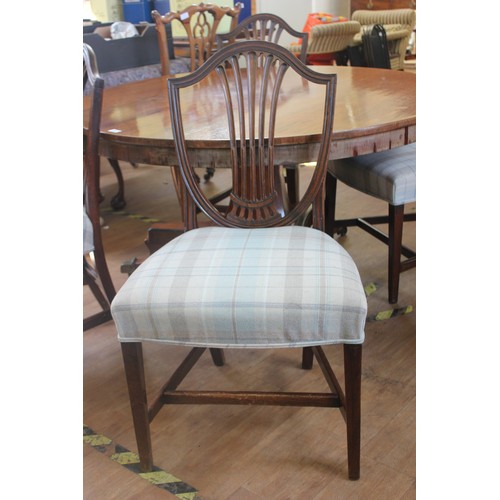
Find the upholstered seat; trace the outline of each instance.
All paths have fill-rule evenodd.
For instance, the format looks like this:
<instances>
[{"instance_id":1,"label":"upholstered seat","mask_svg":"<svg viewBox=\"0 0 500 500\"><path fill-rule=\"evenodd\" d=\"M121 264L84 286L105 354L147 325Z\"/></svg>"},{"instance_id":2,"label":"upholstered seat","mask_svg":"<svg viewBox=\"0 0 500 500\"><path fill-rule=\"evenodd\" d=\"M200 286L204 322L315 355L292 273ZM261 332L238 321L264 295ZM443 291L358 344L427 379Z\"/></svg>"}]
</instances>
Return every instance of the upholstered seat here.
<instances>
[{"instance_id":1,"label":"upholstered seat","mask_svg":"<svg viewBox=\"0 0 500 500\"><path fill-rule=\"evenodd\" d=\"M328 163L328 172L349 186L394 205L400 205L415 201L416 197L416 142L409 145L391 150L355 157L338 160Z\"/></svg>"},{"instance_id":2,"label":"upholstered seat","mask_svg":"<svg viewBox=\"0 0 500 500\"><path fill-rule=\"evenodd\" d=\"M93 230L92 223L86 211L85 207L83 207L83 255L87 255L94 250L94 245Z\"/></svg>"},{"instance_id":3,"label":"upholstered seat","mask_svg":"<svg viewBox=\"0 0 500 500\"><path fill-rule=\"evenodd\" d=\"M178 237L153 254L130 276L113 303L112 312L121 341L149 339L168 343L208 347L291 347L326 344L363 342L366 313L366 300L356 267L347 252L330 237L317 230L298 226L273 228L247 229L213 227L193 230Z\"/></svg>"},{"instance_id":4,"label":"upholstered seat","mask_svg":"<svg viewBox=\"0 0 500 500\"><path fill-rule=\"evenodd\" d=\"M415 220L416 214L404 214L405 204L416 201L416 143L404 146L381 152L329 162L328 169L326 210L327 226L327 232L331 234L336 231L343 235L347 226L358 226L389 245L388 281L389 293L389 302L394 303L398 301L399 281L399 276L402 271L412 268L416 265L416 253L402 245L403 221ZM363 217L347 220L335 220L336 186L337 180L359 191L387 202L389 206L389 215L378 217ZM387 236L374 228L372 224L382 224L389 223L389 235ZM401 262L401 255L408 257L405 261Z\"/></svg>"}]
</instances>

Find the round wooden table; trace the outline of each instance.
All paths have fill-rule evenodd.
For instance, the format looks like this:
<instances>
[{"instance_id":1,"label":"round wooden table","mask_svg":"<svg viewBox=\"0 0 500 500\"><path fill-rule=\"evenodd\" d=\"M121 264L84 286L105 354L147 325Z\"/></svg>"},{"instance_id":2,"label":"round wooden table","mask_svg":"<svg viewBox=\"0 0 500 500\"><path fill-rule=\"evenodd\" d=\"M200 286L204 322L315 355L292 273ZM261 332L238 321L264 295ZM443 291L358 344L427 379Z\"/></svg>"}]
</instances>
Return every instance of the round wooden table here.
<instances>
[{"instance_id":1,"label":"round wooden table","mask_svg":"<svg viewBox=\"0 0 500 500\"><path fill-rule=\"evenodd\" d=\"M313 66L317 72L334 72L338 74L334 129L330 159L350 157L394 148L416 141L416 74L399 71L370 68L334 66ZM101 127L101 155L108 158L136 163L171 166L178 165L172 133L165 76L105 89ZM276 162L291 160L297 163L306 162L314 156L313 151L318 146L322 114L323 96L311 90L306 99L293 99L294 91L305 84L300 78L289 77L283 87L281 118L286 117L277 125L275 157ZM222 95L214 92L209 79L207 83L186 94L182 102L192 121L186 138L193 160L203 167L230 165L226 139L222 132L226 123L225 108ZM84 124L88 123L88 98L84 97Z\"/></svg>"}]
</instances>

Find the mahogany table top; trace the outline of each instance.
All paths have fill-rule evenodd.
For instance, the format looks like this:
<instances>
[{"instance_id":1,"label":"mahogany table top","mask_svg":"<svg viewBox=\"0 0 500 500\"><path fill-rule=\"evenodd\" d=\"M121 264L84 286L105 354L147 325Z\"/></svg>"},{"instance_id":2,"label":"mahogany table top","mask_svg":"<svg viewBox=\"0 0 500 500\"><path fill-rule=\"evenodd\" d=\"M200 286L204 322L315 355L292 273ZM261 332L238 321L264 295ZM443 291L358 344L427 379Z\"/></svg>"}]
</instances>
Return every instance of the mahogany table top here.
<instances>
[{"instance_id":1,"label":"mahogany table top","mask_svg":"<svg viewBox=\"0 0 500 500\"><path fill-rule=\"evenodd\" d=\"M336 72L338 77L333 138L330 159L343 158L397 147L416 141L416 77L414 73L383 69L334 66L313 66L314 70L321 72ZM105 90L101 126L101 155L119 160L159 165L177 165L169 112L166 78L162 77L127 84ZM324 97L311 88L306 99L293 99L293 93L305 83L293 74L283 85L282 107L278 114L281 118L276 130L276 160L292 159L297 162L304 162L311 158L311 149L317 146L321 129L322 106ZM222 95L213 91L209 81L186 94L181 104L189 109L190 120L186 138L190 149L204 167L212 163L222 166L228 159L226 135L222 133L227 119L219 110L225 110ZM84 97L84 124L88 122L88 98Z\"/></svg>"}]
</instances>

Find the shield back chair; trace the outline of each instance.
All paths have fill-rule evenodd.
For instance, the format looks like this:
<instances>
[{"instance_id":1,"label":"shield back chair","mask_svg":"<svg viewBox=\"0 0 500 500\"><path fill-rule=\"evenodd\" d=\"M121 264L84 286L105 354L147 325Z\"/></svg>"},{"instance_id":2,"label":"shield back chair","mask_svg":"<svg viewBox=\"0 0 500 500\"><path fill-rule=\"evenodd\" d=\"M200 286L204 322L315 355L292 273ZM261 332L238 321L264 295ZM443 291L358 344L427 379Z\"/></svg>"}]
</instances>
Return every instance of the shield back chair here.
<instances>
[{"instance_id":1,"label":"shield back chair","mask_svg":"<svg viewBox=\"0 0 500 500\"><path fill-rule=\"evenodd\" d=\"M165 29L165 25L177 20L184 28L189 46L190 62L188 71L193 71L210 57L216 47L216 33L220 23L224 16L231 17L230 32L237 26L240 12L243 7L242 3L236 3L234 7L223 7L213 4L201 3L197 5L191 5L180 11L167 13L162 15L156 10L151 11L158 34L161 67L163 76L172 76Z\"/></svg>"},{"instance_id":2,"label":"shield back chair","mask_svg":"<svg viewBox=\"0 0 500 500\"><path fill-rule=\"evenodd\" d=\"M344 236L349 226L357 226L388 245L388 299L391 304L398 302L400 273L416 266L416 252L402 245L403 226L405 221L416 221L416 213L404 214L405 204L416 201L416 143L385 151L329 162L326 183L326 233L331 234L337 233ZM335 220L335 213L337 181L340 181L354 189L382 200L388 202L388 215L339 220ZM388 224L388 234L384 233L374 226L381 224Z\"/></svg>"},{"instance_id":3,"label":"shield back chair","mask_svg":"<svg viewBox=\"0 0 500 500\"><path fill-rule=\"evenodd\" d=\"M276 15L268 13L259 13L246 18L231 32L217 35L217 46L219 50L227 43L233 43L239 40L261 40L279 44L282 34L286 33L300 40L299 50L294 53L305 65L306 61L309 34L305 32L300 32L294 29L283 19ZM293 162L286 162L278 166L279 169L283 168L285 172L286 193L287 199L286 203L293 205L297 202L299 195L299 172L298 165Z\"/></svg>"},{"instance_id":4,"label":"shield back chair","mask_svg":"<svg viewBox=\"0 0 500 500\"><path fill-rule=\"evenodd\" d=\"M265 41L244 41L226 46L190 75L168 80L168 95L175 142L185 193L185 232L158 250L137 268L118 292L112 304L112 312L121 345L141 466L142 471L150 471L153 466L150 423L164 404L228 404L339 407L346 422L347 434L348 475L351 480L359 478L361 357L366 315L366 299L357 268L348 253L332 238L323 232L324 184L333 125L336 75L318 74L303 64L285 48ZM301 348L303 369L311 369L316 358L331 391L294 393L239 391L185 391L177 388L207 347L216 365L225 364L225 349L288 348ZM276 127L280 124L280 102L288 97L280 91L283 79L296 78L296 90L306 98L311 86L318 86L325 92L324 115L316 169L302 199L285 214L280 209L279 191L275 185L273 154ZM216 111L227 119L227 139L232 159L233 190L228 205L222 210L207 199L197 180L190 160L186 137L189 132L189 111L183 108L183 92L195 92L207 82L218 87L225 97L227 109ZM190 352L148 407L141 343L148 341L192 348ZM343 344L344 354L345 390L341 386L327 360L322 345ZM312 204L313 210L313 227L293 225ZM213 226L200 227L197 209L201 210Z\"/></svg>"},{"instance_id":5,"label":"shield back chair","mask_svg":"<svg viewBox=\"0 0 500 500\"><path fill-rule=\"evenodd\" d=\"M99 207L100 203L99 182L99 136L104 83L97 70L94 52L89 45L83 43L83 55L84 65L91 91L90 95L91 105L86 143L84 150L84 196L83 219L83 284L88 286L103 310L83 319L83 331L111 320L110 304L116 293L107 265L101 233L100 214Z\"/></svg>"},{"instance_id":6,"label":"shield back chair","mask_svg":"<svg viewBox=\"0 0 500 500\"><path fill-rule=\"evenodd\" d=\"M230 32L237 26L240 13L243 7L242 3L237 2L233 8L201 3L197 5L193 4L177 12L169 12L162 16L156 9L151 12L158 34L161 69L161 75L169 77L173 76L167 43L167 37L165 26L175 21L180 23L185 30L190 54L189 58L176 57L176 64L184 63L187 72L193 71L212 55L216 47L216 38L217 30L224 16L228 16L231 20L230 25ZM178 199L182 204L182 197L178 189L179 184L176 169L172 169L172 173L177 190ZM208 167L204 178L207 182L213 175L213 169Z\"/></svg>"},{"instance_id":7,"label":"shield back chair","mask_svg":"<svg viewBox=\"0 0 500 500\"><path fill-rule=\"evenodd\" d=\"M232 32L217 35L217 47L220 51L224 44L233 43L237 40L260 40L267 41L279 44L281 36L284 32L300 40L300 50L296 53L302 62L306 63L306 59L308 43L308 33L298 31L294 29L283 19L276 15L268 13L259 13L248 17L241 21Z\"/></svg>"}]
</instances>

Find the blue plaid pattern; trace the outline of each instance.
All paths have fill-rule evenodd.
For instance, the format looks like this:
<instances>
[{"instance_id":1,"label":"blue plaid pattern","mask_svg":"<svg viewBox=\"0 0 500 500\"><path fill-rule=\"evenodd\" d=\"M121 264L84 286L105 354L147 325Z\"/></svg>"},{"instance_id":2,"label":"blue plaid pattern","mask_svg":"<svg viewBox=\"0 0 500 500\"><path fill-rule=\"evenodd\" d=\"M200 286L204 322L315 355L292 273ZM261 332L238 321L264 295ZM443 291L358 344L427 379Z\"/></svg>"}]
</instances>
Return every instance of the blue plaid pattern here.
<instances>
[{"instance_id":1,"label":"blue plaid pattern","mask_svg":"<svg viewBox=\"0 0 500 500\"><path fill-rule=\"evenodd\" d=\"M85 255L94 250L93 233L93 229L91 221L86 212L85 207L83 207L83 254Z\"/></svg>"},{"instance_id":2,"label":"blue plaid pattern","mask_svg":"<svg viewBox=\"0 0 500 500\"><path fill-rule=\"evenodd\" d=\"M363 343L367 308L366 299L357 268L348 253L329 236L314 228L292 227L245 229L211 227L196 229L183 234L154 253L130 276L113 301L111 308L120 342L149 340L166 343L210 347L290 347L342 343Z\"/></svg>"},{"instance_id":3,"label":"blue plaid pattern","mask_svg":"<svg viewBox=\"0 0 500 500\"><path fill-rule=\"evenodd\" d=\"M381 152L328 162L328 171L340 181L355 189L383 200L395 206L415 201L416 197L416 143Z\"/></svg>"}]
</instances>

